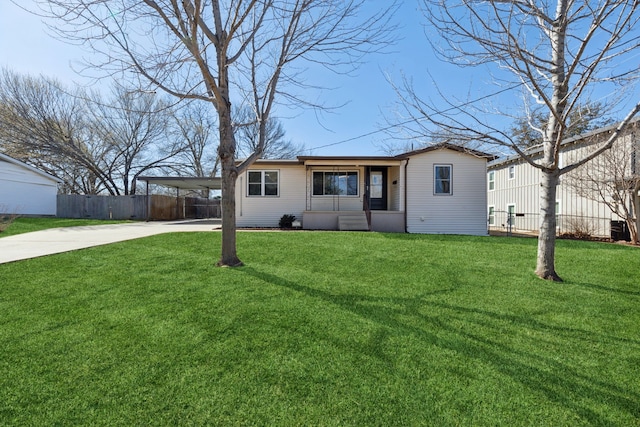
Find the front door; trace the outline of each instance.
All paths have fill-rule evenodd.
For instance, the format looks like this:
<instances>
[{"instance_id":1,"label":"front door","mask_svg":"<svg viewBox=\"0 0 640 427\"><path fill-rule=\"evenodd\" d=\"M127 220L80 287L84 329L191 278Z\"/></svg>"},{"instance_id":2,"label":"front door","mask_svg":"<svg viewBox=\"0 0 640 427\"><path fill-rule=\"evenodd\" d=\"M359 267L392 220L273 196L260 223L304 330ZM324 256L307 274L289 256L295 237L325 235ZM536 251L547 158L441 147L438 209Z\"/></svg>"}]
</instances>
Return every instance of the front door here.
<instances>
[{"instance_id":1,"label":"front door","mask_svg":"<svg viewBox=\"0 0 640 427\"><path fill-rule=\"evenodd\" d=\"M373 167L369 169L368 180L368 184L369 206L371 210L387 210L387 168L375 168Z\"/></svg>"}]
</instances>

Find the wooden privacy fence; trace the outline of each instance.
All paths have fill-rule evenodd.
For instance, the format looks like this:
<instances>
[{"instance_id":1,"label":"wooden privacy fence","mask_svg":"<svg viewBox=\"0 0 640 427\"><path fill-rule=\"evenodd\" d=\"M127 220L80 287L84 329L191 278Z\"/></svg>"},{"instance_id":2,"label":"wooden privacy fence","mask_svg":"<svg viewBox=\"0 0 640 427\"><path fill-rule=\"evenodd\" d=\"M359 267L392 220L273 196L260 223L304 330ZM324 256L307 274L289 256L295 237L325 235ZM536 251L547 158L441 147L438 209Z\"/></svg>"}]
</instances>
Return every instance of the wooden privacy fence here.
<instances>
[{"instance_id":1,"label":"wooden privacy fence","mask_svg":"<svg viewBox=\"0 0 640 427\"><path fill-rule=\"evenodd\" d=\"M98 195L57 195L57 216L65 218L114 219L153 220L172 220L188 218L220 218L220 201L205 198L185 197L176 197L157 195L102 196Z\"/></svg>"}]
</instances>

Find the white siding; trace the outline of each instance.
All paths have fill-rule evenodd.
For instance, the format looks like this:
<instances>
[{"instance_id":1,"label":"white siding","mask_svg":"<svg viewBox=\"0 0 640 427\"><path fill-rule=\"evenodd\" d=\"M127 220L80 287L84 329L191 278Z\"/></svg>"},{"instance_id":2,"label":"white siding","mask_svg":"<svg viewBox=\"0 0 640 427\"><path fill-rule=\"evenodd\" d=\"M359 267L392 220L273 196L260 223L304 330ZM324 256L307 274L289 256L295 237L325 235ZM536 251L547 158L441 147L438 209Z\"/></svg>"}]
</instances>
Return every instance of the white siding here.
<instances>
[{"instance_id":1,"label":"white siding","mask_svg":"<svg viewBox=\"0 0 640 427\"><path fill-rule=\"evenodd\" d=\"M247 171L239 175L236 187L236 218L238 227L278 227L280 219L285 213L295 215L297 219L301 220L305 209L305 167L301 165L265 165L255 164L248 170L279 170L279 196L247 196Z\"/></svg>"},{"instance_id":2,"label":"white siding","mask_svg":"<svg viewBox=\"0 0 640 427\"><path fill-rule=\"evenodd\" d=\"M388 190L389 194L388 209L394 211L401 211L401 203L403 195L402 192L402 184L399 167L389 168L388 181Z\"/></svg>"},{"instance_id":3,"label":"white siding","mask_svg":"<svg viewBox=\"0 0 640 427\"><path fill-rule=\"evenodd\" d=\"M55 180L33 170L29 167L0 159L0 213L4 213L22 215L56 215L56 210L57 184Z\"/></svg>"},{"instance_id":4,"label":"white siding","mask_svg":"<svg viewBox=\"0 0 640 427\"><path fill-rule=\"evenodd\" d=\"M486 159L447 149L439 149L412 156L407 167L407 231L413 233L487 235L487 214ZM452 165L451 195L434 195L434 165Z\"/></svg>"},{"instance_id":5,"label":"white siding","mask_svg":"<svg viewBox=\"0 0 640 427\"><path fill-rule=\"evenodd\" d=\"M540 170L521 160L514 160L509 162L498 162L488 167L489 171L495 171L495 190L488 191L488 206L495 206L496 212L496 228L500 229L506 225L506 212L508 204L515 204L517 213L525 215L515 218L515 230L534 231L539 229L540 207L540 184L541 174ZM556 201L559 205L558 232L570 232L575 227L573 223L587 222L597 236L610 236L610 220L620 220L605 204L597 201L597 194L590 197L583 197L577 193L575 186L570 183L577 176L586 171L593 173L597 164L603 160L602 156L566 175L561 176L557 191ZM585 139L564 146L561 155L561 167L571 164L573 160L582 158L593 149L590 139ZM631 138L625 137L614 146L613 150L618 149L624 144L632 143ZM512 180L508 180L508 170L511 165L515 166L516 177Z\"/></svg>"}]
</instances>

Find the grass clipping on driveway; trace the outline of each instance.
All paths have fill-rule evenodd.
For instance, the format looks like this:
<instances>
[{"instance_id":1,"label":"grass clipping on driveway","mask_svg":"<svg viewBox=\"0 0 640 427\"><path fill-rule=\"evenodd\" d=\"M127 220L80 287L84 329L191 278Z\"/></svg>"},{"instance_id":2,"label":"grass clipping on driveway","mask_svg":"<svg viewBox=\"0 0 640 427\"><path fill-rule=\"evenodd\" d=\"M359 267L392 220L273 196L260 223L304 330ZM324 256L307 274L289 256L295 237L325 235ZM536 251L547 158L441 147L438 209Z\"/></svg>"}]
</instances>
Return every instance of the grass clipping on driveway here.
<instances>
[{"instance_id":1,"label":"grass clipping on driveway","mask_svg":"<svg viewBox=\"0 0 640 427\"><path fill-rule=\"evenodd\" d=\"M557 267L565 283L541 282L533 273L537 241L531 239L362 233L238 233L239 253L246 267L221 269L213 266L220 248L219 233L185 233L169 234L0 266L0 365L0 423L16 425L552 425L638 425L640 421L640 297L637 248L587 242L558 241Z\"/></svg>"}]
</instances>

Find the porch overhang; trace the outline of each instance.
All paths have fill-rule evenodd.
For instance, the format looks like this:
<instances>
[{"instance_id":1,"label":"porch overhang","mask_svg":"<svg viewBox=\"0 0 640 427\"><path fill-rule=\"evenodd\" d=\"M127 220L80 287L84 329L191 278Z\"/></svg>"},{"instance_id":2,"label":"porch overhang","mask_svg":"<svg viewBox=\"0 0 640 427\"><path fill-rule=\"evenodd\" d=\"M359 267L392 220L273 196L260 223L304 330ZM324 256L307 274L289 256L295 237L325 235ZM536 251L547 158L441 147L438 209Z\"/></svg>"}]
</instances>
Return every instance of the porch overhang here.
<instances>
[{"instance_id":1,"label":"porch overhang","mask_svg":"<svg viewBox=\"0 0 640 427\"><path fill-rule=\"evenodd\" d=\"M300 156L299 159L305 166L309 166L354 167L381 166L400 166L404 160L391 157L363 157L359 156L349 157L334 157L330 156L326 157L310 156Z\"/></svg>"}]
</instances>

